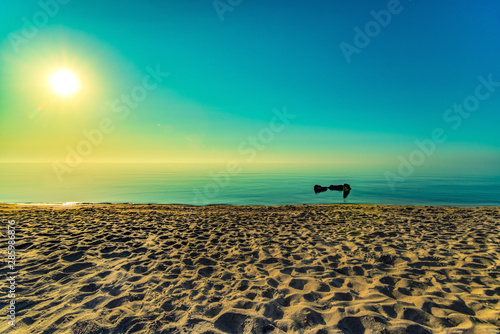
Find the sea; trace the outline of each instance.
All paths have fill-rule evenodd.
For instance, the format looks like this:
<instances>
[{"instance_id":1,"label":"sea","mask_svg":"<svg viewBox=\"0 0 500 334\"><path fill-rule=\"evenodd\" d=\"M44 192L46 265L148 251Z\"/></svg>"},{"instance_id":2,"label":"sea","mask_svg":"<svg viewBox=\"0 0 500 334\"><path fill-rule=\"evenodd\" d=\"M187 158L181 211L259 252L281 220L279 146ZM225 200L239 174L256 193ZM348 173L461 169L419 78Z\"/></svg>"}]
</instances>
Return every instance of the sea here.
<instances>
[{"instance_id":1,"label":"sea","mask_svg":"<svg viewBox=\"0 0 500 334\"><path fill-rule=\"evenodd\" d=\"M310 164L256 164L248 165L220 164L106 163L85 163L56 174L51 163L0 163L0 203L56 204L89 203L153 203L203 205L221 204L240 205L348 204L430 205L467 207L476 206L500 206L500 174L490 175L412 173L393 182L388 182L384 170L368 170ZM341 192L330 190L316 194L313 189L315 184L323 186L337 185L349 183L352 189L348 197L344 199Z\"/></svg>"}]
</instances>

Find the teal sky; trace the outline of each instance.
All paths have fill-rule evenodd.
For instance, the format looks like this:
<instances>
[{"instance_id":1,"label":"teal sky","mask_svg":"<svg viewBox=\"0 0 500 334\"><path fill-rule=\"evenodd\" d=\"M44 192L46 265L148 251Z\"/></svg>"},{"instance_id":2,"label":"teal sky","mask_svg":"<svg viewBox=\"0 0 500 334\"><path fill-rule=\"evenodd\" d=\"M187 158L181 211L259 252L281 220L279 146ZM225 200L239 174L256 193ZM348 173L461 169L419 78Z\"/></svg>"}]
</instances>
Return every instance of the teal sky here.
<instances>
[{"instance_id":1,"label":"teal sky","mask_svg":"<svg viewBox=\"0 0 500 334\"><path fill-rule=\"evenodd\" d=\"M121 161L224 162L230 159L264 162L308 161L397 168L400 156L407 158L417 147L414 141L430 138L434 129L441 128L447 137L426 160L426 166L469 166L469 171L498 168L500 160L500 137L497 132L500 116L500 38L500 1L401 1L398 6L394 1L304 1L220 0L232 9L219 14L212 1L174 1L170 0L118 1L71 0L65 5L53 1L59 8L27 39L25 21L36 22L36 14L45 9L36 1L9 1L0 3L0 161L64 161L68 146L74 148L85 138L81 131L94 129L105 118L111 119L115 128L84 158L88 161ZM143 81L150 68L158 68L170 74L121 120L110 105ZM346 58L341 47L343 42L355 47L356 26L364 31L367 23L375 20L371 13L388 9L388 4L396 9L387 25L372 33L369 43ZM65 67L75 72L81 82L81 91L62 100L47 88L50 73ZM257 135L268 127L274 116L273 108L295 115L280 131L250 160L248 137ZM486 80L491 76L491 91L485 86L479 90L485 96L467 118L446 110L476 94L480 75ZM30 117L42 103L44 108Z\"/></svg>"}]
</instances>

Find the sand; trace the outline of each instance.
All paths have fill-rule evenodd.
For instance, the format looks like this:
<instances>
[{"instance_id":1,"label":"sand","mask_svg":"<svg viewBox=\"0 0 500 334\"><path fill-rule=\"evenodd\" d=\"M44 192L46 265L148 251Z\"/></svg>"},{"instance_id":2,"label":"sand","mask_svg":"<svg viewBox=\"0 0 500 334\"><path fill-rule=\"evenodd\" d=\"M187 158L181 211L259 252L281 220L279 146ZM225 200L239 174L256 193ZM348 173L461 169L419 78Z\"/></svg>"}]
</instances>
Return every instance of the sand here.
<instances>
[{"instance_id":1,"label":"sand","mask_svg":"<svg viewBox=\"0 0 500 334\"><path fill-rule=\"evenodd\" d=\"M500 333L500 207L472 208L339 205L256 207L235 206L125 205L25 206L0 204L4 254L7 248L6 233L8 219L16 219L17 260L15 332L8 323L6 302L1 304L1 333L302 333ZM2 290L2 302L6 301L6 290Z\"/></svg>"}]
</instances>

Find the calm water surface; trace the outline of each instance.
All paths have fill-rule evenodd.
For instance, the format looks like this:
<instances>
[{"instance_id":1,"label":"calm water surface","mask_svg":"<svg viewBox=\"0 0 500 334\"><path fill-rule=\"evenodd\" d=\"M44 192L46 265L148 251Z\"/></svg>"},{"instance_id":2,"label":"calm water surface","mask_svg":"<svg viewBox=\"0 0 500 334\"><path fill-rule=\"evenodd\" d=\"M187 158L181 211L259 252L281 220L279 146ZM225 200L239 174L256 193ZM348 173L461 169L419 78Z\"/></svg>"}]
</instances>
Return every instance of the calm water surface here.
<instances>
[{"instance_id":1,"label":"calm water surface","mask_svg":"<svg viewBox=\"0 0 500 334\"><path fill-rule=\"evenodd\" d=\"M225 165L136 164L83 164L70 173L64 174L62 182L58 180L50 164L12 164L2 163L0 167L0 202L17 203L109 202L118 203L128 202L139 203L170 203L203 205L208 204L234 204L257 205L355 203L368 204L441 205L464 206L500 206L500 175L462 176L458 175L414 175L397 184L393 190L389 187L382 170L378 172L368 172L333 169L328 167L304 164L282 165L278 164L243 167L241 173L228 177L220 172L225 172ZM324 185L349 183L353 189L345 201L341 192L331 191L315 194L312 187L316 184Z\"/></svg>"}]
</instances>

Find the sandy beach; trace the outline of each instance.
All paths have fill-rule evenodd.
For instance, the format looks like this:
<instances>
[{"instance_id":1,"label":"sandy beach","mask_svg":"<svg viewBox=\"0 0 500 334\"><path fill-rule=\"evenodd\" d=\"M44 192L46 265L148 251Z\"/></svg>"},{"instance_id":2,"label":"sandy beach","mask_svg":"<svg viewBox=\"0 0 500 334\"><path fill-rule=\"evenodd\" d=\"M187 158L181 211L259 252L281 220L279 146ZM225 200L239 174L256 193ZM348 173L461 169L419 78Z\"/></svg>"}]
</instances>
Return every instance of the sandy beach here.
<instances>
[{"instance_id":1,"label":"sandy beach","mask_svg":"<svg viewBox=\"0 0 500 334\"><path fill-rule=\"evenodd\" d=\"M7 221L15 220L16 271L15 330L8 324L7 303L2 303L0 333L69 333L80 334L103 333L438 333L500 333L500 207L471 208L355 205L313 205L264 207L250 206L114 205L28 206L1 204L0 211L2 219L3 253L7 252ZM8 301L5 283L1 300Z\"/></svg>"}]
</instances>

